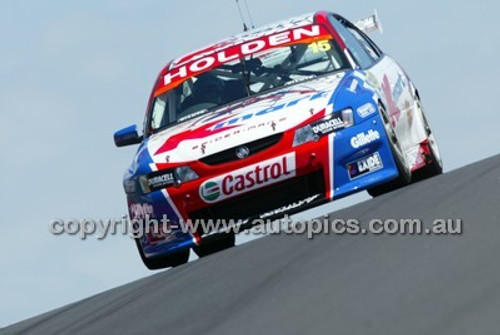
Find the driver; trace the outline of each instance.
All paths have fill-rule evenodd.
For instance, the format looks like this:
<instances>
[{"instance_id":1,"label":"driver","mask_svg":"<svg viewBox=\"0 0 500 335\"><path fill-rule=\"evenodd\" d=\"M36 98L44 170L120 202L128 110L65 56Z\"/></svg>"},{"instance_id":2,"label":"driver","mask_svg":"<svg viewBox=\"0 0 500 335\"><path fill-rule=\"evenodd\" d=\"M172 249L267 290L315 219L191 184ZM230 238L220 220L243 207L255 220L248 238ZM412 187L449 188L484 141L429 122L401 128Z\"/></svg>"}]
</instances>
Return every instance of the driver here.
<instances>
[{"instance_id":1,"label":"driver","mask_svg":"<svg viewBox=\"0 0 500 335\"><path fill-rule=\"evenodd\" d=\"M185 110L196 105L203 104L209 104L220 105L225 103L224 95L225 89L225 84L223 80L211 74L204 74L200 75L194 83L192 89L192 94L186 98L181 107L182 110Z\"/></svg>"}]
</instances>

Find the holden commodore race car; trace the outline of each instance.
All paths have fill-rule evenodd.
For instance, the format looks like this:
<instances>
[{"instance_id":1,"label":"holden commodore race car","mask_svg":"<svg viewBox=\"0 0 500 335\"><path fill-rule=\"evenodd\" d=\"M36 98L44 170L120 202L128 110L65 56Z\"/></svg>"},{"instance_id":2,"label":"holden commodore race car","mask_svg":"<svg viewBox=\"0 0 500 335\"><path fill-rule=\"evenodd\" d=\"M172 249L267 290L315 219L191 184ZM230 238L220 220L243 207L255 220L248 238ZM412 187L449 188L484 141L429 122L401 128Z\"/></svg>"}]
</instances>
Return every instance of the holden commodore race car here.
<instances>
[{"instance_id":1,"label":"holden commodore race car","mask_svg":"<svg viewBox=\"0 0 500 335\"><path fill-rule=\"evenodd\" d=\"M236 220L242 226L251 227L256 219L274 219L365 190L374 197L408 184L418 175L420 179L442 173L442 162L437 144L423 111L419 93L405 71L367 36L369 32L382 29L377 14L354 24L337 14L321 11L245 32L169 62L160 73L151 92L141 136L137 126L130 126L115 133L114 140L118 147L140 144L132 164L124 176L124 185L131 219L168 217L169 232L150 232L135 239L141 258L148 268L155 269L174 266L187 262L191 248L201 257L235 245L234 231L197 229L192 223L201 220Z\"/></svg>"}]
</instances>

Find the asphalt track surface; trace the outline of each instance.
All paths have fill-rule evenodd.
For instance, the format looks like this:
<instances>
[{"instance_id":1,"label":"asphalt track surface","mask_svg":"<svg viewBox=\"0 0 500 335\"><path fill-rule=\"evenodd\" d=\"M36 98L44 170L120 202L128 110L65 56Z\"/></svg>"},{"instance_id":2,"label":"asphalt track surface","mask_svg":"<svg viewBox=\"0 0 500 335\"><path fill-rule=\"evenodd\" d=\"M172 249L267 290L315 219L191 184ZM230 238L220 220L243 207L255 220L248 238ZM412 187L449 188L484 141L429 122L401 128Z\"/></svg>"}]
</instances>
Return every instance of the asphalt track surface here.
<instances>
[{"instance_id":1,"label":"asphalt track surface","mask_svg":"<svg viewBox=\"0 0 500 335\"><path fill-rule=\"evenodd\" d=\"M309 241L305 236L269 236L168 271L164 271L3 329L3 334L320 334L500 334L500 155L331 214L330 218L356 218L366 223L375 218L420 218L429 228L434 219L450 218L463 220L463 234L452 236L365 235L321 236Z\"/></svg>"}]
</instances>

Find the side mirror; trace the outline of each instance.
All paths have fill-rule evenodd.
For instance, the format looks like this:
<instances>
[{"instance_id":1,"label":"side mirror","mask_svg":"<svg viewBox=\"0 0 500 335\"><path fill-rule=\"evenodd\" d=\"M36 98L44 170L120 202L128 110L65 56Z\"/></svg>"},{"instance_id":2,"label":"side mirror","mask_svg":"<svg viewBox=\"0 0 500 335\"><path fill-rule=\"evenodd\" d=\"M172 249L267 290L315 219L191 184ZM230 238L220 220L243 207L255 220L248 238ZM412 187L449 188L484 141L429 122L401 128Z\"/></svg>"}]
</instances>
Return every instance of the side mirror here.
<instances>
[{"instance_id":1,"label":"side mirror","mask_svg":"<svg viewBox=\"0 0 500 335\"><path fill-rule=\"evenodd\" d=\"M115 131L114 137L114 141L116 146L118 147L122 147L141 143L143 138L143 136L139 136L137 125L134 125L127 127L116 132Z\"/></svg>"}]
</instances>

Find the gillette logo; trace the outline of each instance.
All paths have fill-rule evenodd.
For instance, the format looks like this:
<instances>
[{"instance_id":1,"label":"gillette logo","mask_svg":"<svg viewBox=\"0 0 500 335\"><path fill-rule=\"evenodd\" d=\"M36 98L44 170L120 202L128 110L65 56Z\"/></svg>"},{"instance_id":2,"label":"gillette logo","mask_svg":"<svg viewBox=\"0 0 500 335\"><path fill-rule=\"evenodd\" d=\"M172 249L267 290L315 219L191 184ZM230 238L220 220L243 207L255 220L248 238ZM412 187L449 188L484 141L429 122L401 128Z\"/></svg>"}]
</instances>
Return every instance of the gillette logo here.
<instances>
[{"instance_id":1,"label":"gillette logo","mask_svg":"<svg viewBox=\"0 0 500 335\"><path fill-rule=\"evenodd\" d=\"M352 147L356 149L380 139L380 135L378 131L374 130L369 130L368 133L361 133L357 135L354 137L352 137L350 143Z\"/></svg>"}]
</instances>

